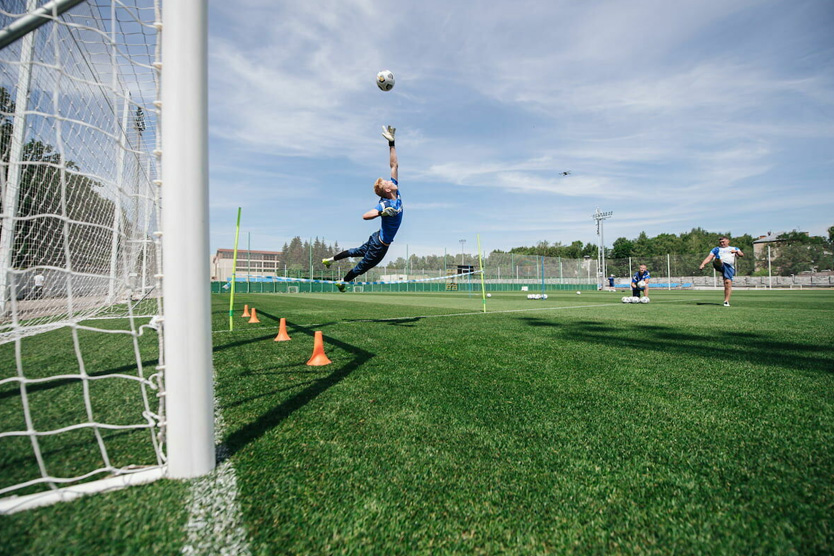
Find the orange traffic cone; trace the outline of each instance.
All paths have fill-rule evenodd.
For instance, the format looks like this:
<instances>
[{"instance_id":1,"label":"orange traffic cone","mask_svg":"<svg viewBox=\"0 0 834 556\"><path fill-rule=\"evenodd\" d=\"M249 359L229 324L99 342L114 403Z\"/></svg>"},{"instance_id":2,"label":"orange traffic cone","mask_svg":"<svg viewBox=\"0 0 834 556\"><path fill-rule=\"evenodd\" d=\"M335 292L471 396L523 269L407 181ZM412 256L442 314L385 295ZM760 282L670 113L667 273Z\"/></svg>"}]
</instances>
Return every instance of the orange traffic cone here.
<instances>
[{"instance_id":1,"label":"orange traffic cone","mask_svg":"<svg viewBox=\"0 0 834 556\"><path fill-rule=\"evenodd\" d=\"M323 344L323 336L321 331L315 331L313 354L306 364L310 366L321 366L329 364L333 362L325 355Z\"/></svg>"},{"instance_id":2,"label":"orange traffic cone","mask_svg":"<svg viewBox=\"0 0 834 556\"><path fill-rule=\"evenodd\" d=\"M286 319L281 317L280 322L278 335L274 339L275 342L284 341L290 341L291 339L287 332L286 327Z\"/></svg>"},{"instance_id":3,"label":"orange traffic cone","mask_svg":"<svg viewBox=\"0 0 834 556\"><path fill-rule=\"evenodd\" d=\"M248 304L244 306L244 310L242 316L242 317L247 318L251 316L249 311L249 307Z\"/></svg>"},{"instance_id":4,"label":"orange traffic cone","mask_svg":"<svg viewBox=\"0 0 834 556\"><path fill-rule=\"evenodd\" d=\"M256 309L253 307L251 310L251 316L248 322L249 323L260 323L260 320L258 319Z\"/></svg>"}]
</instances>

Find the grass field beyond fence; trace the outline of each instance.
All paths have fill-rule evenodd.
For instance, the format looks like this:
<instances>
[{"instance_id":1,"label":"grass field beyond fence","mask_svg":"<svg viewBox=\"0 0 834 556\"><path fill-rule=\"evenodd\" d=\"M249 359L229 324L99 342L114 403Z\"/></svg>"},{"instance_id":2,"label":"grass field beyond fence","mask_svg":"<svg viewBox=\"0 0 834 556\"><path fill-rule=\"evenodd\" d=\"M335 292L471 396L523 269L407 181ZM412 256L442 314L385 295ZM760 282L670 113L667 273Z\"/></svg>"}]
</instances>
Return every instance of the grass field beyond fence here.
<instances>
[{"instance_id":1,"label":"grass field beyond fence","mask_svg":"<svg viewBox=\"0 0 834 556\"><path fill-rule=\"evenodd\" d=\"M224 425L221 451L236 480L239 521L251 554L831 554L834 542L834 292L737 291L731 308L721 307L721 292L657 291L648 305L622 305L619 294L552 292L547 300L527 300L524 293L501 292L490 298L484 315L481 297L465 293L270 294L238 296L234 332L228 332L228 296L213 297L216 394ZM179 554L188 543L190 482L164 481L0 518L1 554ZM29 463L22 443L0 447L0 480L18 476ZM0 427L18 426L14 387L0 391ZM307 367L317 330L323 331L330 366ZM14 346L0 346L3 378L14 372ZM96 356L117 368L116 353L104 337ZM24 341L33 349L48 350L50 335L64 342L59 331ZM261 324L250 324L240 316L244 303L257 308ZM273 342L281 318L287 318L291 342ZM75 445L53 447L72 459ZM219 499L216 508L234 507L234 500Z\"/></svg>"}]
</instances>

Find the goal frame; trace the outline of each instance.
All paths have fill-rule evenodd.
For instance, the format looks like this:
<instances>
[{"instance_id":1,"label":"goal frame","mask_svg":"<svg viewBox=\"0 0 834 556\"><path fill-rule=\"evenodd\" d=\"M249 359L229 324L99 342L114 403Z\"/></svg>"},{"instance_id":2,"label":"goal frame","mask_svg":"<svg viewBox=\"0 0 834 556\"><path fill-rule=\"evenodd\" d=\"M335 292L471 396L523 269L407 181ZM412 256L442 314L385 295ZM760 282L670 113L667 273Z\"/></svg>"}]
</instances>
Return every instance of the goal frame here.
<instances>
[{"instance_id":1,"label":"goal frame","mask_svg":"<svg viewBox=\"0 0 834 556\"><path fill-rule=\"evenodd\" d=\"M162 303L160 367L164 377L164 418L158 423L164 432L166 456L164 466L22 496L0 500L0 515L73 499L89 493L107 491L162 478L187 479L207 474L215 468L214 409L210 298L210 284L206 270L209 251L208 202L207 6L204 0L157 0L162 4L161 21L155 21L161 43L161 64L155 64L161 76L158 100L160 128L155 156L160 159L161 177L156 183L163 199L160 219L162 251ZM85 0L53 0L35 11L31 0L28 13L0 31L0 49L19 39L29 41L38 28ZM4 308L9 288L3 287L0 307ZM15 118L15 125L24 120Z\"/></svg>"},{"instance_id":2,"label":"goal frame","mask_svg":"<svg viewBox=\"0 0 834 556\"><path fill-rule=\"evenodd\" d=\"M162 163L163 291L165 343L164 347L167 421L168 477L180 479L197 477L209 472L215 467L213 370L212 366L210 282L207 273L209 256L207 50L207 3L202 0L174 0L163 3L162 60Z\"/></svg>"}]
</instances>

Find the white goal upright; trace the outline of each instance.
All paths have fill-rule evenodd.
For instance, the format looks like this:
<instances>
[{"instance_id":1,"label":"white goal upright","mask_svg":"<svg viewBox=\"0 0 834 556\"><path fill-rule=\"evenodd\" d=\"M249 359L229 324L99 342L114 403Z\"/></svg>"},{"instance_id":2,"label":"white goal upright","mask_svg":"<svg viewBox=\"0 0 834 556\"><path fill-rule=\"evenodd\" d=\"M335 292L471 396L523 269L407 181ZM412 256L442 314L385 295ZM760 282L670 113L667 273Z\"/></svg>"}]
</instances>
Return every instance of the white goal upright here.
<instances>
[{"instance_id":1,"label":"white goal upright","mask_svg":"<svg viewBox=\"0 0 834 556\"><path fill-rule=\"evenodd\" d=\"M0 515L161 477L188 478L205 474L215 467L208 255L206 40L206 2L198 0L118 0L4 0L0 5Z\"/></svg>"}]
</instances>

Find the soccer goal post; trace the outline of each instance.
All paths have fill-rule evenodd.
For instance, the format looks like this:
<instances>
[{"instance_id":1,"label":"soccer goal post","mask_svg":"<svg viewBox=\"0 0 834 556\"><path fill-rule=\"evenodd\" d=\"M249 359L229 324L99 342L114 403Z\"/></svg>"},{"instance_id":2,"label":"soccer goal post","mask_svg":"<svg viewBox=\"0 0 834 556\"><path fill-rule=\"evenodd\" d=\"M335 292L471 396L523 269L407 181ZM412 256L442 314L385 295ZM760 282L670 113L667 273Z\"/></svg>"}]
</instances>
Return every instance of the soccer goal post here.
<instances>
[{"instance_id":1,"label":"soccer goal post","mask_svg":"<svg viewBox=\"0 0 834 556\"><path fill-rule=\"evenodd\" d=\"M207 164L207 6L203 0L3 0L0 9L0 362L0 502L0 515L164 477L189 478L208 473L215 466L208 233Z\"/></svg>"}]
</instances>

